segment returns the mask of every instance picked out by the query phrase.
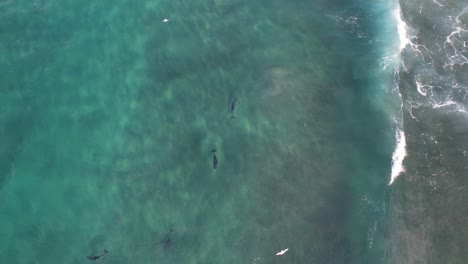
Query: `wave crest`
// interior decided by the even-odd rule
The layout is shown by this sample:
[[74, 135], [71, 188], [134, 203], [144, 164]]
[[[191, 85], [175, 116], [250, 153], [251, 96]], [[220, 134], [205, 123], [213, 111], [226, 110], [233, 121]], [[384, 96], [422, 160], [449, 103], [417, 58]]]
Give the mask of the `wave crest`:
[[407, 154], [406, 147], [406, 139], [403, 130], [399, 129], [398, 129], [396, 133], [396, 142], [397, 142], [395, 150], [393, 153], [392, 158], [392, 163], [391, 178], [389, 184], [390, 186], [394, 181], [401, 173], [405, 171], [403, 164], [403, 162]]

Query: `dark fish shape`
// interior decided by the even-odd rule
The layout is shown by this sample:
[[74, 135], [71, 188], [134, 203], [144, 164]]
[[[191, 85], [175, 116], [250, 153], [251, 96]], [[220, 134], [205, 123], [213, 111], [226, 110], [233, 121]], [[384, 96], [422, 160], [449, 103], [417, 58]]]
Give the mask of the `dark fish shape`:
[[215, 153], [216, 153], [216, 149], [214, 149], [212, 150], [213, 156], [213, 168], [216, 172], [216, 170], [218, 166], [218, 160]]
[[237, 104], [237, 98], [233, 98], [235, 99], [231, 102], [231, 106], [230, 110], [231, 114], [231, 118], [235, 118], [234, 115], [234, 111]]
[[93, 261], [97, 260], [107, 254], [109, 252], [105, 249], [104, 248], [103, 254], [94, 256], [87, 256], [88, 259]]

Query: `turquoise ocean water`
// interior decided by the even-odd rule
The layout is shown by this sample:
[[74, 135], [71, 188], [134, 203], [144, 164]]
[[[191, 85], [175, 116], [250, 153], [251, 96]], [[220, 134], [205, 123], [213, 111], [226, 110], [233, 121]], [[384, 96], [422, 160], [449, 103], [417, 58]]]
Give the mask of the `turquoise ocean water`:
[[[355, 1], [243, 1], [155, 1], [102, 1], [45, 0], [41, 1], [0, 1], [0, 263], [88, 263], [86, 256], [99, 254], [105, 248], [109, 253], [97, 261], [105, 263], [384, 263], [387, 259], [388, 233], [386, 213], [395, 129], [394, 117], [399, 115], [399, 103], [395, 98], [392, 70], [385, 70], [382, 61], [398, 40], [391, 13], [396, 3]], [[220, 166], [213, 172], [211, 150], [216, 148]], [[235, 97], [239, 103], [230, 119], [229, 107]], [[289, 247], [285, 255], [276, 257], [276, 252]]]

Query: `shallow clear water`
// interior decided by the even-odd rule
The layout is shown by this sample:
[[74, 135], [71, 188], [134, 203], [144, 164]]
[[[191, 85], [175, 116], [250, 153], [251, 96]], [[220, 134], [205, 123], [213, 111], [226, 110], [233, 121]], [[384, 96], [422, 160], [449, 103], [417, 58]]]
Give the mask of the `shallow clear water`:
[[[320, 1], [115, 1], [69, 1], [0, 2], [0, 67], [1, 77], [0, 148], [0, 258], [7, 263], [83, 263], [88, 255], [98, 254], [105, 248], [110, 252], [98, 261], [106, 263], [376, 263], [383, 261], [387, 244], [385, 212], [395, 130], [391, 118], [399, 110], [393, 102], [391, 73], [382, 70], [383, 50], [394, 42], [381, 38], [379, 24], [392, 7], [378, 2], [369, 7], [360, 2]], [[211, 151], [215, 147], [219, 168], [213, 172]], [[232, 119], [229, 110], [233, 98], [239, 100]], [[289, 247], [285, 256], [277, 257], [276, 252]], [[161, 23], [166, 16], [171, 22]]]

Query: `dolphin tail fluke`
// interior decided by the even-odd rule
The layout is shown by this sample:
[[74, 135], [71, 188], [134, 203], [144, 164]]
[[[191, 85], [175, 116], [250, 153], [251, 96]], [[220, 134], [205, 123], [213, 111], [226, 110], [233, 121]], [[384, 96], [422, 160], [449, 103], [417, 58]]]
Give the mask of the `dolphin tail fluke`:
[[217, 149], [214, 149], [210, 152], [215, 153]]

